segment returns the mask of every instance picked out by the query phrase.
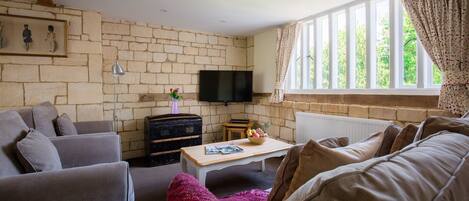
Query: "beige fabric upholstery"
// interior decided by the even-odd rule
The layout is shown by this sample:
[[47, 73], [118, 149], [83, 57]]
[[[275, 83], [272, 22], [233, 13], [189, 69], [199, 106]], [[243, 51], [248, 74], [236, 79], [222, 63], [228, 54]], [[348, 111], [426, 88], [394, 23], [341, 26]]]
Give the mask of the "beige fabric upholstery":
[[[300, 151], [302, 150], [304, 145], [296, 145], [289, 149], [286, 156], [285, 156], [277, 170], [276, 177], [274, 184], [268, 199], [270, 201], [281, 201], [285, 195], [285, 194], [289, 187], [294, 174], [298, 166], [299, 162]], [[324, 146], [331, 148], [343, 147], [348, 145], [349, 139], [348, 137], [334, 137], [332, 138], [327, 138], [319, 140], [318, 139], [318, 143]]]
[[327, 138], [321, 139], [317, 141], [318, 143], [329, 148], [333, 148], [344, 147], [348, 145], [349, 145], [349, 138], [347, 137], [330, 137], [332, 138]]
[[414, 141], [418, 141], [438, 132], [444, 130], [469, 135], [469, 118], [459, 118], [439, 117], [429, 117], [423, 122], [422, 123], [419, 128], [415, 137]]
[[380, 147], [375, 156], [376, 157], [380, 157], [388, 154], [391, 153], [391, 149], [394, 142], [399, 133], [401, 132], [402, 128], [398, 125], [391, 125], [387, 127], [384, 132], [384, 137], [383, 142]]
[[375, 155], [381, 144], [383, 139], [383, 133], [379, 132], [372, 135], [368, 138], [360, 142], [349, 145], [349, 146], [331, 149], [321, 145], [313, 140], [308, 142], [300, 153], [299, 165], [295, 172], [288, 190], [285, 194], [284, 198], [288, 198], [293, 192], [309, 180], [318, 174], [325, 171], [331, 170], [343, 165], [359, 162], [370, 159]]
[[373, 201], [389, 201], [402, 200], [415, 201], [466, 200], [469, 196], [469, 137], [465, 135], [444, 131], [408, 146], [404, 149], [392, 154], [358, 163], [346, 165], [333, 170], [321, 173], [309, 181], [289, 197], [288, 201], [360, 200]]
[[409, 124], [403, 128], [396, 137], [392, 146], [390, 150], [390, 153], [396, 152], [396, 151], [400, 150], [413, 142], [417, 132], [418, 128], [418, 127], [412, 124]]

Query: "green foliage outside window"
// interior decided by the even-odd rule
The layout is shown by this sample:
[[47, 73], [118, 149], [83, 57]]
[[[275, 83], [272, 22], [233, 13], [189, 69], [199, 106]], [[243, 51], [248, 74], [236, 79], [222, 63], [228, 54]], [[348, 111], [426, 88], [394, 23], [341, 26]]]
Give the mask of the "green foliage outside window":
[[[403, 59], [404, 63], [403, 82], [404, 85], [415, 85], [417, 81], [417, 35], [415, 30], [407, 13], [405, 12], [403, 22]], [[377, 88], [389, 88], [390, 84], [390, 50], [389, 21], [386, 17], [378, 20], [381, 30], [377, 32], [382, 34], [376, 44], [377, 68]], [[355, 71], [356, 77], [356, 88], [366, 88], [367, 81], [366, 62], [366, 25], [360, 24], [355, 27], [356, 53], [355, 57], [356, 61]], [[347, 74], [346, 65], [346, 33], [345, 29], [339, 29], [337, 34], [338, 84], [338, 88], [346, 88], [346, 82]], [[322, 57], [322, 75], [323, 79], [322, 88], [328, 88], [329, 82], [329, 41], [323, 41], [321, 53]], [[437, 66], [433, 63], [432, 68], [433, 84], [442, 84], [441, 72]], [[314, 80], [314, 46], [309, 50], [310, 74], [310, 81]]]
[[417, 65], [417, 37], [415, 29], [412, 24], [410, 18], [407, 13], [405, 13], [403, 23], [403, 30], [404, 52], [404, 70], [403, 75], [404, 81], [404, 85], [416, 85], [417, 75], [416, 69]]

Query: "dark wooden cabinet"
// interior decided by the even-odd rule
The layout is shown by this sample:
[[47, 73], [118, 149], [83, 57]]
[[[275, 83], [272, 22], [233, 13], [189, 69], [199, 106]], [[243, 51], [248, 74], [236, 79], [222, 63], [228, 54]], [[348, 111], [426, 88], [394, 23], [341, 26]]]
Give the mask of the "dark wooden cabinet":
[[166, 115], [152, 116], [145, 117], [145, 149], [147, 164], [150, 166], [162, 165], [179, 162], [180, 156], [180, 147], [193, 146], [202, 144], [202, 119], [200, 116], [192, 114], [164, 114]]

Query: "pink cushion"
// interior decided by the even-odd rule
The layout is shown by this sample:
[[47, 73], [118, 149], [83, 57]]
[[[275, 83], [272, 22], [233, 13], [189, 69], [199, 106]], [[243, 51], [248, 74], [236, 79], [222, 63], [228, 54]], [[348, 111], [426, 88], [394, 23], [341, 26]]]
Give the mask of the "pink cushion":
[[248, 191], [243, 191], [219, 200], [206, 188], [200, 185], [198, 181], [191, 175], [184, 173], [180, 173], [174, 178], [169, 187], [167, 195], [167, 200], [170, 201], [266, 201], [268, 197], [268, 192], [266, 191], [256, 189]]

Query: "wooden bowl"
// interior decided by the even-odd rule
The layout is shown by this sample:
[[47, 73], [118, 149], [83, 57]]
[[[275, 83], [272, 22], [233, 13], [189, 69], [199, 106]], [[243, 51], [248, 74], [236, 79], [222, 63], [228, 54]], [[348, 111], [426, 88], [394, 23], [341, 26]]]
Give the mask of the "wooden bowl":
[[248, 137], [248, 140], [253, 144], [261, 145], [262, 144], [265, 142], [267, 137], [262, 137], [256, 138]]

